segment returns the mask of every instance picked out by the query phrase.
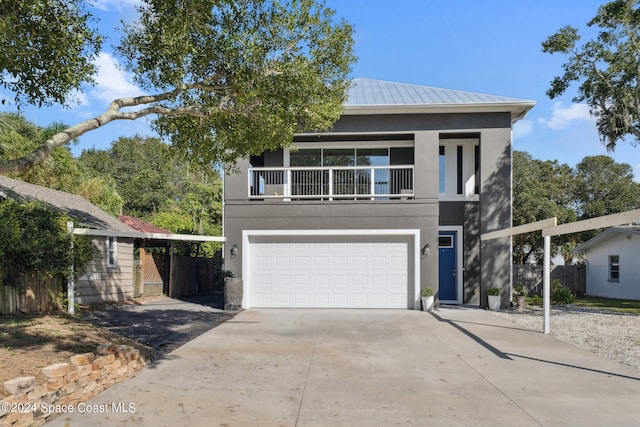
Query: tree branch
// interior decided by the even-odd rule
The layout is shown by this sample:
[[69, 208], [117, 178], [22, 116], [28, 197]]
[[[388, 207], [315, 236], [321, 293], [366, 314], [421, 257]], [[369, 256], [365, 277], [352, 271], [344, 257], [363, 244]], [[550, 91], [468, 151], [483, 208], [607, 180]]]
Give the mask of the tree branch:
[[134, 120], [153, 114], [159, 115], [205, 117], [220, 111], [216, 108], [187, 107], [177, 108], [172, 108], [160, 105], [155, 105], [132, 112], [122, 112], [121, 108], [153, 104], [172, 99], [180, 93], [193, 87], [185, 85], [174, 90], [153, 95], [146, 95], [135, 97], [120, 98], [113, 101], [105, 112], [98, 116], [70, 127], [54, 135], [48, 139], [39, 147], [27, 155], [17, 159], [7, 160], [0, 160], [0, 175], [17, 172], [27, 171], [42, 161], [57, 148], [65, 145], [84, 134], [99, 128], [113, 121], [120, 120]]

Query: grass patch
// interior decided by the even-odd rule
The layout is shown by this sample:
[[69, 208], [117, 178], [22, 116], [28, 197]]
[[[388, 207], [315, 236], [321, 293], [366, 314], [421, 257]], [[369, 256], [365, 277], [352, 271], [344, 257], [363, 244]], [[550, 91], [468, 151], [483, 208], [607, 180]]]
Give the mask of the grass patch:
[[599, 297], [583, 296], [576, 296], [573, 303], [577, 305], [592, 308], [604, 309], [629, 314], [640, 315], [640, 301], [615, 299]]

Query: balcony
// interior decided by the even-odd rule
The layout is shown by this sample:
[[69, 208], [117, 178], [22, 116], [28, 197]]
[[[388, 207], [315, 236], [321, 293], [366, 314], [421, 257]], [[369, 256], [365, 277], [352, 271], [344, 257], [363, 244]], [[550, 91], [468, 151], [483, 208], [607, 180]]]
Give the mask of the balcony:
[[414, 197], [414, 165], [409, 165], [395, 166], [326, 167], [281, 167], [275, 168], [257, 167], [249, 169], [248, 178], [248, 194], [250, 199], [282, 199], [287, 201], [294, 200], [376, 200], [409, 199]]

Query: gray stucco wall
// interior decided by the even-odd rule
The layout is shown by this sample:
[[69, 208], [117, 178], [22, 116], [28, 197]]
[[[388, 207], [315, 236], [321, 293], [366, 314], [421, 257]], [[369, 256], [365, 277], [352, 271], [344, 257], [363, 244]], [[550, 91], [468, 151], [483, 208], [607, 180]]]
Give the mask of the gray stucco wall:
[[[491, 129], [483, 133], [481, 143], [481, 167], [480, 220], [480, 230], [481, 234], [510, 227], [512, 222], [511, 198], [512, 194], [511, 172], [512, 154], [510, 129]], [[481, 241], [480, 246], [481, 280], [481, 306], [485, 307], [487, 303], [486, 288], [491, 287], [499, 287], [503, 289], [502, 296], [502, 307], [507, 307], [511, 298], [509, 292], [511, 280], [511, 237]]]

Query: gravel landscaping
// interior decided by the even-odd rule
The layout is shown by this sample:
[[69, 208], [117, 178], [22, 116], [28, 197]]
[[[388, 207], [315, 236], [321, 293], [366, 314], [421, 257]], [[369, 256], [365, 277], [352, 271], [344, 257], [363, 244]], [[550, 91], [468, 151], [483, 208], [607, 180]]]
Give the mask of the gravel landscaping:
[[[640, 370], [640, 316], [582, 307], [574, 305], [552, 306], [550, 314], [550, 321], [551, 335], [565, 342], [570, 343], [601, 356], [633, 367]], [[514, 309], [497, 312], [492, 312], [497, 316], [507, 319], [521, 326], [531, 330], [543, 332], [543, 307], [527, 307], [519, 310]]]

